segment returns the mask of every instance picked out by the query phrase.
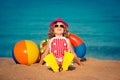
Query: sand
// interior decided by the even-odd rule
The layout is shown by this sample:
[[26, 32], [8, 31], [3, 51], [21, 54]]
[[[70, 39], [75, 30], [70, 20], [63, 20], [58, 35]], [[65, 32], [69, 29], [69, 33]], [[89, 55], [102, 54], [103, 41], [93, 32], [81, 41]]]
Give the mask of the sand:
[[120, 61], [110, 60], [98, 60], [94, 58], [87, 58], [87, 61], [82, 63], [85, 65], [81, 67], [76, 64], [73, 65], [73, 67], [71, 67], [69, 71], [55, 72], [54, 72], [49, 69], [44, 65], [39, 65], [39, 63], [36, 63], [29, 66], [20, 64], [16, 64], [13, 60], [12, 58], [0, 58], [0, 80], [120, 80]]

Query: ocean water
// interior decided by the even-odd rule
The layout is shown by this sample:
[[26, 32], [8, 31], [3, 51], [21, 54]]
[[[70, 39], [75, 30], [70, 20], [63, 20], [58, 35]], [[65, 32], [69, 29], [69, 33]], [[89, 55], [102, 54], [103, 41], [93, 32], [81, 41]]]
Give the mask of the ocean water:
[[0, 57], [12, 57], [12, 50], [17, 42], [21, 40], [31, 40], [35, 42], [38, 46], [39, 47], [41, 40], [46, 39], [47, 39], [47, 36], [50, 22], [51, 22], [57, 18], [60, 17], [69, 24], [69, 31], [77, 35], [84, 40], [84, 42], [86, 45], [87, 49], [85, 57], [91, 57], [104, 60], [120, 60], [120, 1], [118, 0], [67, 0], [19, 0], [0, 0]]

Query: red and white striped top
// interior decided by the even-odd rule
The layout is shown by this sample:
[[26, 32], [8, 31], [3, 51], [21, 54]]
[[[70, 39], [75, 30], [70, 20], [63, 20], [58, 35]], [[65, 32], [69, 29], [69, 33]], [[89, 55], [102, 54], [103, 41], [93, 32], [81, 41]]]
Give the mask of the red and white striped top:
[[68, 40], [64, 37], [55, 37], [51, 39], [50, 42], [50, 53], [54, 53], [53, 54], [56, 58], [57, 59], [59, 60], [57, 61], [61, 61], [61, 58], [62, 60], [64, 56], [64, 52], [68, 52], [69, 51], [68, 46]]

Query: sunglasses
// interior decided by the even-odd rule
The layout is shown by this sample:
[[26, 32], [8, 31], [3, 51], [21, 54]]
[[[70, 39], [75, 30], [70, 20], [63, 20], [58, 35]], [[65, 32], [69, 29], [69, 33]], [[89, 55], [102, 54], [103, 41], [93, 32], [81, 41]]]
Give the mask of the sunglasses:
[[59, 26], [62, 28], [64, 28], [64, 25], [56, 25], [53, 27], [57, 28]]

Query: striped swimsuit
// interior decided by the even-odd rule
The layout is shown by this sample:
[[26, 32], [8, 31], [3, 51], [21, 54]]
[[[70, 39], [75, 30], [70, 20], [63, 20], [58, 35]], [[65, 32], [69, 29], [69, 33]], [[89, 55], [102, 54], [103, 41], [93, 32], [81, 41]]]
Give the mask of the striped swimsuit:
[[51, 39], [50, 44], [50, 53], [54, 53], [53, 54], [58, 62], [62, 62], [63, 61], [64, 53], [64, 52], [68, 52], [69, 51], [68, 46], [68, 42], [66, 38], [64, 37], [55, 37]]

